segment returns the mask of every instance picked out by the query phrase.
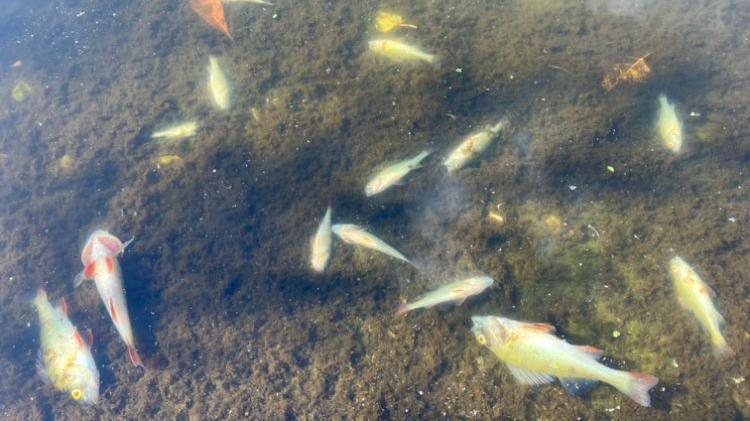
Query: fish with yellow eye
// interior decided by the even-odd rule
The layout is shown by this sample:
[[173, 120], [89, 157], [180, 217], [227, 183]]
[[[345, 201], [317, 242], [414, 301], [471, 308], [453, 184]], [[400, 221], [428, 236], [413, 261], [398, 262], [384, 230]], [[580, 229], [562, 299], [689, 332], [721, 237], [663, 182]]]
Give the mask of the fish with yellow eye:
[[92, 404], [98, 402], [99, 392], [99, 374], [94, 360], [91, 353], [92, 336], [89, 331], [85, 339], [67, 317], [67, 306], [64, 300], [56, 308], [50, 303], [44, 290], [39, 289], [33, 299], [32, 303], [38, 314], [40, 322], [40, 339], [41, 345], [38, 356], [37, 365], [37, 372], [45, 382], [52, 385], [55, 389], [69, 393], [74, 400]]

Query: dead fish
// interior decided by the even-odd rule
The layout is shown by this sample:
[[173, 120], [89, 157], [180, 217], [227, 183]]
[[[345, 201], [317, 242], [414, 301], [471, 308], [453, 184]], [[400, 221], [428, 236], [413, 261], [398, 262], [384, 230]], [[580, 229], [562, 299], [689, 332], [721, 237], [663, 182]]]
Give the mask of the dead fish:
[[311, 240], [311, 266], [315, 272], [323, 272], [330, 258], [331, 252], [332, 237], [331, 222], [331, 209], [329, 206], [319, 226], [315, 235]]
[[336, 224], [331, 227], [333, 232], [346, 243], [356, 245], [377, 251], [405, 262], [411, 264], [409, 260], [397, 250], [359, 226], [354, 224]]
[[367, 182], [365, 189], [365, 194], [369, 197], [382, 192], [394, 185], [399, 184], [404, 177], [412, 171], [421, 167], [420, 162], [431, 153], [429, 151], [423, 151], [413, 157], [390, 165], [382, 169]]

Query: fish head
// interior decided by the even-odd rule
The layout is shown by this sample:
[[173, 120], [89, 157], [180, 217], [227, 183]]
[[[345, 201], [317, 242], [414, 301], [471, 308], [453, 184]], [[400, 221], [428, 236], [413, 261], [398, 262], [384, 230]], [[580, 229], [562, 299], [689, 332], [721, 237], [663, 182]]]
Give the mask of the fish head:
[[374, 179], [367, 183], [367, 184], [365, 188], [365, 193], [367, 197], [370, 197], [381, 192], [383, 188], [381, 181], [378, 179]]
[[387, 43], [387, 40], [381, 38], [377, 39], [373, 39], [368, 42], [369, 49], [373, 51], [386, 49], [385, 48]]
[[510, 336], [510, 330], [508, 325], [504, 321], [505, 319], [494, 316], [473, 316], [471, 318], [473, 325], [471, 330], [479, 344], [486, 346], [492, 348], [492, 347], [503, 346]]
[[96, 260], [102, 257], [114, 257], [123, 252], [125, 246], [120, 239], [103, 229], [98, 229], [90, 234], [82, 251], [81, 258], [83, 265], [87, 266]]
[[488, 276], [478, 276], [470, 279], [469, 283], [472, 289], [476, 294], [491, 286], [495, 282], [492, 278]]
[[66, 375], [67, 383], [65, 388], [69, 393], [70, 397], [74, 400], [89, 404], [94, 404], [98, 402], [99, 396], [99, 376], [95, 366], [88, 363], [77, 363], [68, 367]]

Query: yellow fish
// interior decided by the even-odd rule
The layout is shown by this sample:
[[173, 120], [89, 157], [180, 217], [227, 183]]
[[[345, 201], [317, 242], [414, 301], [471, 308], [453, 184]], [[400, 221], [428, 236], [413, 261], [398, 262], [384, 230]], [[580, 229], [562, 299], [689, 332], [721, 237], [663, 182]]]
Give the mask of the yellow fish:
[[158, 131], [155, 131], [151, 136], [152, 139], [159, 138], [176, 139], [189, 137], [194, 136], [198, 128], [198, 123], [194, 121], [189, 121], [176, 124]]
[[674, 153], [678, 153], [681, 151], [683, 142], [683, 130], [682, 123], [677, 114], [675, 105], [669, 102], [666, 96], [662, 94], [658, 99], [660, 104], [656, 126], [657, 131], [662, 141], [667, 148]]
[[670, 277], [674, 286], [676, 295], [681, 306], [693, 314], [709, 334], [716, 355], [729, 354], [733, 353], [721, 332], [721, 326], [725, 323], [724, 319], [713, 304], [712, 299], [717, 294], [707, 285], [703, 281], [693, 268], [689, 265], [678, 255], [670, 260], [669, 267]]
[[557, 377], [565, 389], [572, 394], [584, 392], [597, 381], [608, 383], [642, 406], [650, 406], [650, 397], [648, 391], [658, 383], [658, 379], [652, 375], [617, 370], [598, 363], [603, 352], [593, 347], [572, 345], [552, 334], [556, 330], [553, 326], [542, 323], [527, 323], [496, 316], [472, 316], [472, 332], [478, 342], [491, 350], [498, 358], [504, 362], [515, 379], [523, 384], [538, 385], [550, 383]]
[[447, 169], [449, 174], [457, 170], [462, 168], [473, 160], [486, 149], [499, 134], [504, 129], [508, 126], [509, 122], [507, 118], [503, 118], [498, 123], [493, 126], [487, 126], [481, 130], [469, 135], [448, 155], [443, 164]]
[[89, 334], [89, 340], [85, 341], [76, 328], [67, 317], [67, 306], [63, 300], [60, 306], [54, 307], [49, 303], [45, 290], [39, 289], [32, 301], [40, 319], [40, 339], [41, 345], [37, 362], [37, 371], [46, 383], [51, 383], [54, 388], [60, 391], [68, 392], [74, 400], [92, 404], [97, 402], [99, 395], [99, 374], [90, 350], [92, 338]]
[[219, 63], [218, 59], [214, 56], [209, 56], [209, 65], [208, 69], [209, 73], [209, 78], [208, 85], [213, 101], [217, 108], [223, 110], [227, 110], [230, 105], [230, 87], [225, 75]]
[[422, 61], [439, 67], [439, 56], [427, 53], [414, 46], [390, 39], [384, 38], [378, 38], [369, 41], [369, 49], [375, 53], [395, 61]]

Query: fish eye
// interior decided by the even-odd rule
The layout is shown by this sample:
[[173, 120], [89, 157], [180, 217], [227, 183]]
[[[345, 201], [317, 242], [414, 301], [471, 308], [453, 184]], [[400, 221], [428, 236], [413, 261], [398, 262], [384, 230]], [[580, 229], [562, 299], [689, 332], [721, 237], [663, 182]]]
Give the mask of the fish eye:
[[82, 391], [79, 389], [73, 389], [71, 392], [71, 397], [76, 401], [81, 399], [83, 395]]
[[482, 334], [478, 334], [476, 337], [477, 341], [481, 344], [484, 345], [486, 344], [486, 339], [484, 335]]

